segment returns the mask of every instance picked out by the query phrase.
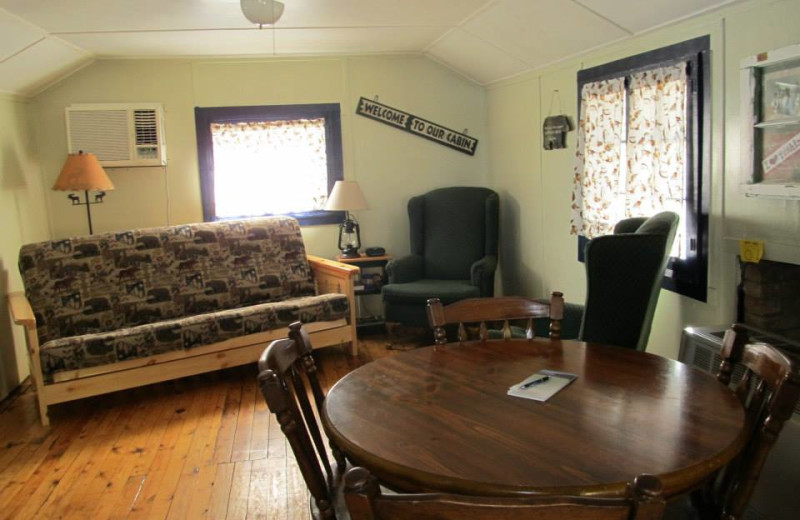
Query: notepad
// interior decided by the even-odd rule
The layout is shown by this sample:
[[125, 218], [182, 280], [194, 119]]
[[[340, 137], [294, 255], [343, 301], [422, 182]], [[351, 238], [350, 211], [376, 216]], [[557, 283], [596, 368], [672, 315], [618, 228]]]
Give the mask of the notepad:
[[[515, 385], [509, 388], [507, 395], [540, 401], [544, 402], [575, 380], [578, 376], [573, 373], [562, 372], [550, 370], [541, 370]], [[523, 388], [527, 384], [541, 380], [544, 378], [548, 378], [540, 383]]]

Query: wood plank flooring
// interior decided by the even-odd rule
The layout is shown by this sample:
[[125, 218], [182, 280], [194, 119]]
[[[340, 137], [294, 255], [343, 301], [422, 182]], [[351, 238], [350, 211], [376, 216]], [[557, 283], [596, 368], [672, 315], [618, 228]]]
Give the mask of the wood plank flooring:
[[[253, 519], [284, 520], [308, 518], [308, 493], [297, 465], [274, 416], [270, 414], [256, 384], [257, 370], [255, 364], [57, 405], [50, 407], [51, 427], [45, 428], [39, 423], [34, 392], [28, 385], [0, 404], [0, 519]], [[393, 352], [386, 349], [386, 336], [374, 335], [361, 341], [359, 358], [350, 358], [343, 347], [330, 347], [315, 351], [322, 384], [327, 389], [352, 369]]]

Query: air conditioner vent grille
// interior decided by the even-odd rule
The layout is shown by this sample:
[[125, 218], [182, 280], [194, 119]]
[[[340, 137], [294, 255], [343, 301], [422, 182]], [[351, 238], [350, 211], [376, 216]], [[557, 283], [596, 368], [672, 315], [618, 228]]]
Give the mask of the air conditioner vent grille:
[[[713, 368], [715, 360], [714, 358], [719, 358], [714, 353], [709, 350], [701, 349], [696, 349], [694, 353], [693, 365], [709, 373], [713, 372]], [[716, 366], [719, 366], [717, 362]]]
[[156, 110], [146, 109], [144, 110], [134, 110], [135, 132], [136, 145], [158, 145], [157, 118]]
[[164, 116], [162, 104], [156, 103], [101, 103], [99, 104], [77, 104], [66, 107], [66, 124], [69, 151], [74, 154], [81, 150], [95, 154], [103, 167], [110, 168], [149, 167], [166, 165], [166, 146], [164, 142]]
[[71, 110], [69, 114], [69, 120], [71, 136], [71, 153], [82, 151], [95, 154], [100, 161], [123, 161], [131, 159], [130, 154], [128, 131], [128, 112], [124, 110], [109, 110], [103, 111], [85, 110]]

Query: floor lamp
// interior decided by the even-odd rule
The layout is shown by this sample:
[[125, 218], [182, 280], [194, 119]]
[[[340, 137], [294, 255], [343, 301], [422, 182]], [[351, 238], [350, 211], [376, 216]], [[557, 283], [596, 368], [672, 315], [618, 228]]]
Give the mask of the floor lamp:
[[[80, 152], [76, 154], [69, 154], [52, 189], [58, 191], [84, 191], [84, 198], [82, 202], [80, 196], [73, 194], [67, 195], [73, 206], [85, 204], [86, 208], [89, 230], [89, 235], [93, 235], [93, 229], [90, 208], [92, 204], [99, 204], [103, 202], [105, 191], [113, 190], [114, 186], [94, 154]], [[89, 191], [97, 191], [92, 202], [89, 198]]]

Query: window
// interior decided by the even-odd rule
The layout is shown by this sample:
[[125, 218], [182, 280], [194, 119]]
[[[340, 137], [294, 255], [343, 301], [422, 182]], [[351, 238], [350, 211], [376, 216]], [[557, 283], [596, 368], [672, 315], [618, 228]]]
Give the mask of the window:
[[335, 182], [343, 178], [340, 113], [339, 104], [196, 108], [195, 113], [204, 221], [280, 214], [294, 216], [304, 225], [334, 223], [344, 220], [343, 212], [323, 211], [327, 198]]
[[625, 218], [648, 216], [667, 210], [680, 214], [680, 225], [662, 287], [706, 302], [707, 281], [709, 190], [710, 186], [709, 119], [710, 115], [709, 74], [709, 36], [699, 38], [578, 72], [579, 112], [579, 129], [572, 206], [571, 233], [579, 236], [579, 256], [582, 261], [585, 242], [595, 236], [611, 233], [616, 222]]

